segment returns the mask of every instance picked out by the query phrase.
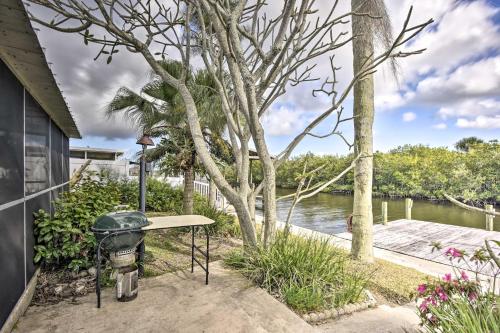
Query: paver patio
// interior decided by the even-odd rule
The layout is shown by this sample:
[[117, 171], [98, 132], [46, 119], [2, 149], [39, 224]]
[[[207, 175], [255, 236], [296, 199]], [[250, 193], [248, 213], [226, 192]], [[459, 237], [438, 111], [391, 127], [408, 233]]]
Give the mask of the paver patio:
[[193, 275], [188, 271], [181, 271], [152, 278], [139, 280], [139, 297], [132, 302], [120, 303], [115, 300], [112, 288], [103, 289], [102, 309], [96, 309], [96, 296], [92, 294], [77, 299], [77, 303], [63, 302], [48, 306], [31, 306], [13, 330], [17, 333], [26, 332], [34, 333], [45, 332], [171, 332], [313, 332], [317, 331], [284, 305], [263, 290], [254, 286], [246, 279], [238, 273], [224, 268], [220, 262], [215, 262], [210, 265], [210, 282], [208, 286], [204, 284], [204, 274], [200, 268]]

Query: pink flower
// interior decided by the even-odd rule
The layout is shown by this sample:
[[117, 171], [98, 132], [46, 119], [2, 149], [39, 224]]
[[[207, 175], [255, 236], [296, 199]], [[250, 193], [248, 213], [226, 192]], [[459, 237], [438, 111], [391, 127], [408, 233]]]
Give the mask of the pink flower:
[[449, 247], [445, 253], [445, 255], [450, 256], [454, 258], [463, 257], [463, 252], [455, 248], [451, 247], [450, 248]]
[[449, 299], [448, 298], [447, 294], [442, 291], [441, 290], [438, 294], [438, 295], [441, 300], [441, 301], [445, 302]]
[[426, 293], [424, 292], [428, 289], [427, 288], [426, 284], [420, 284], [417, 288], [417, 290], [419, 293], [420, 294]]
[[436, 300], [432, 297], [430, 296], [428, 297], [427, 297], [425, 301], [428, 304], [429, 303], [433, 305], [434, 306], [438, 305], [437, 304]]
[[451, 273], [448, 273], [444, 275], [443, 280], [446, 282], [451, 282], [452, 278]]
[[470, 292], [468, 296], [469, 300], [472, 301], [476, 300], [478, 297], [477, 293], [475, 292]]
[[422, 312], [426, 312], [428, 309], [428, 305], [427, 301], [424, 300], [419, 306], [420, 311]]
[[468, 281], [469, 279], [469, 278], [465, 271], [461, 271], [461, 277], [464, 281]]

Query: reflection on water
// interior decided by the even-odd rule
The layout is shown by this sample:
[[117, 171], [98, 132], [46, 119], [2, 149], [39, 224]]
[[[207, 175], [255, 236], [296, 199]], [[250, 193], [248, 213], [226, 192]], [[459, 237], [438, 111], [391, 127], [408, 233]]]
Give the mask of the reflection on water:
[[[332, 234], [346, 231], [346, 218], [352, 211], [353, 197], [348, 195], [321, 193], [311, 198], [303, 200], [296, 207], [292, 219], [292, 224], [306, 228]], [[485, 226], [485, 215], [478, 212], [469, 211], [450, 204], [436, 203], [425, 201], [414, 200], [412, 211], [412, 219], [463, 226], [483, 229]], [[381, 201], [388, 201], [388, 217], [389, 221], [405, 218], [404, 200], [400, 199], [391, 200], [387, 198], [382, 199], [378, 198], [373, 198], [373, 205], [374, 223], [381, 223]], [[285, 221], [291, 204], [291, 199], [281, 200], [277, 202], [277, 213], [279, 221]], [[278, 189], [277, 192], [278, 196], [294, 192], [292, 190]], [[500, 232], [500, 222], [495, 224], [495, 230]], [[258, 203], [258, 208], [261, 208], [261, 203]]]

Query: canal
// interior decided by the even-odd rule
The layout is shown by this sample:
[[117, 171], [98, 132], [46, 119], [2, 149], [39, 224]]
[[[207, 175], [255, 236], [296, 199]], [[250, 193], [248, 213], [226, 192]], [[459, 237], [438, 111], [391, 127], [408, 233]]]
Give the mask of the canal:
[[[353, 197], [349, 195], [321, 193], [311, 198], [301, 201], [296, 207], [292, 219], [292, 224], [306, 228], [330, 234], [340, 233], [346, 231], [346, 218], [352, 211], [353, 201]], [[469, 211], [447, 203], [435, 203], [430, 201], [418, 200], [414, 200], [412, 211], [412, 219], [483, 229], [485, 228], [485, 215], [478, 212]], [[405, 214], [404, 199], [374, 198], [373, 203], [374, 223], [381, 223], [381, 201], [388, 201], [388, 217], [389, 221], [405, 218]], [[291, 199], [277, 201], [277, 213], [279, 221], [285, 221], [291, 204]], [[278, 189], [277, 194], [279, 196], [291, 193], [294, 190]], [[495, 220], [495, 230], [500, 232], [500, 223]]]

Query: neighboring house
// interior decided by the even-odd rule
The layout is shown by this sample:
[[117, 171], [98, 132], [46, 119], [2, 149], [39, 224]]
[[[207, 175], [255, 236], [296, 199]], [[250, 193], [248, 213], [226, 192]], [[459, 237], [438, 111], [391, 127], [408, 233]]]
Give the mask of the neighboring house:
[[134, 176], [133, 167], [128, 160], [123, 158], [124, 151], [119, 150], [85, 147], [70, 147], [70, 173], [71, 175], [81, 167], [89, 158], [91, 161], [90, 165], [85, 170], [101, 172], [103, 170], [109, 170], [113, 176], [120, 178]]
[[33, 262], [35, 238], [33, 232], [33, 213], [40, 209], [51, 210], [52, 202], [60, 193], [68, 188], [69, 172], [69, 138], [79, 138], [80, 134], [71, 115], [45, 58], [44, 53], [32, 28], [21, 0], [0, 0], [0, 179], [0, 327], [9, 332], [16, 312], [22, 312], [23, 301], [19, 301], [33, 283], [29, 283], [37, 270]]

